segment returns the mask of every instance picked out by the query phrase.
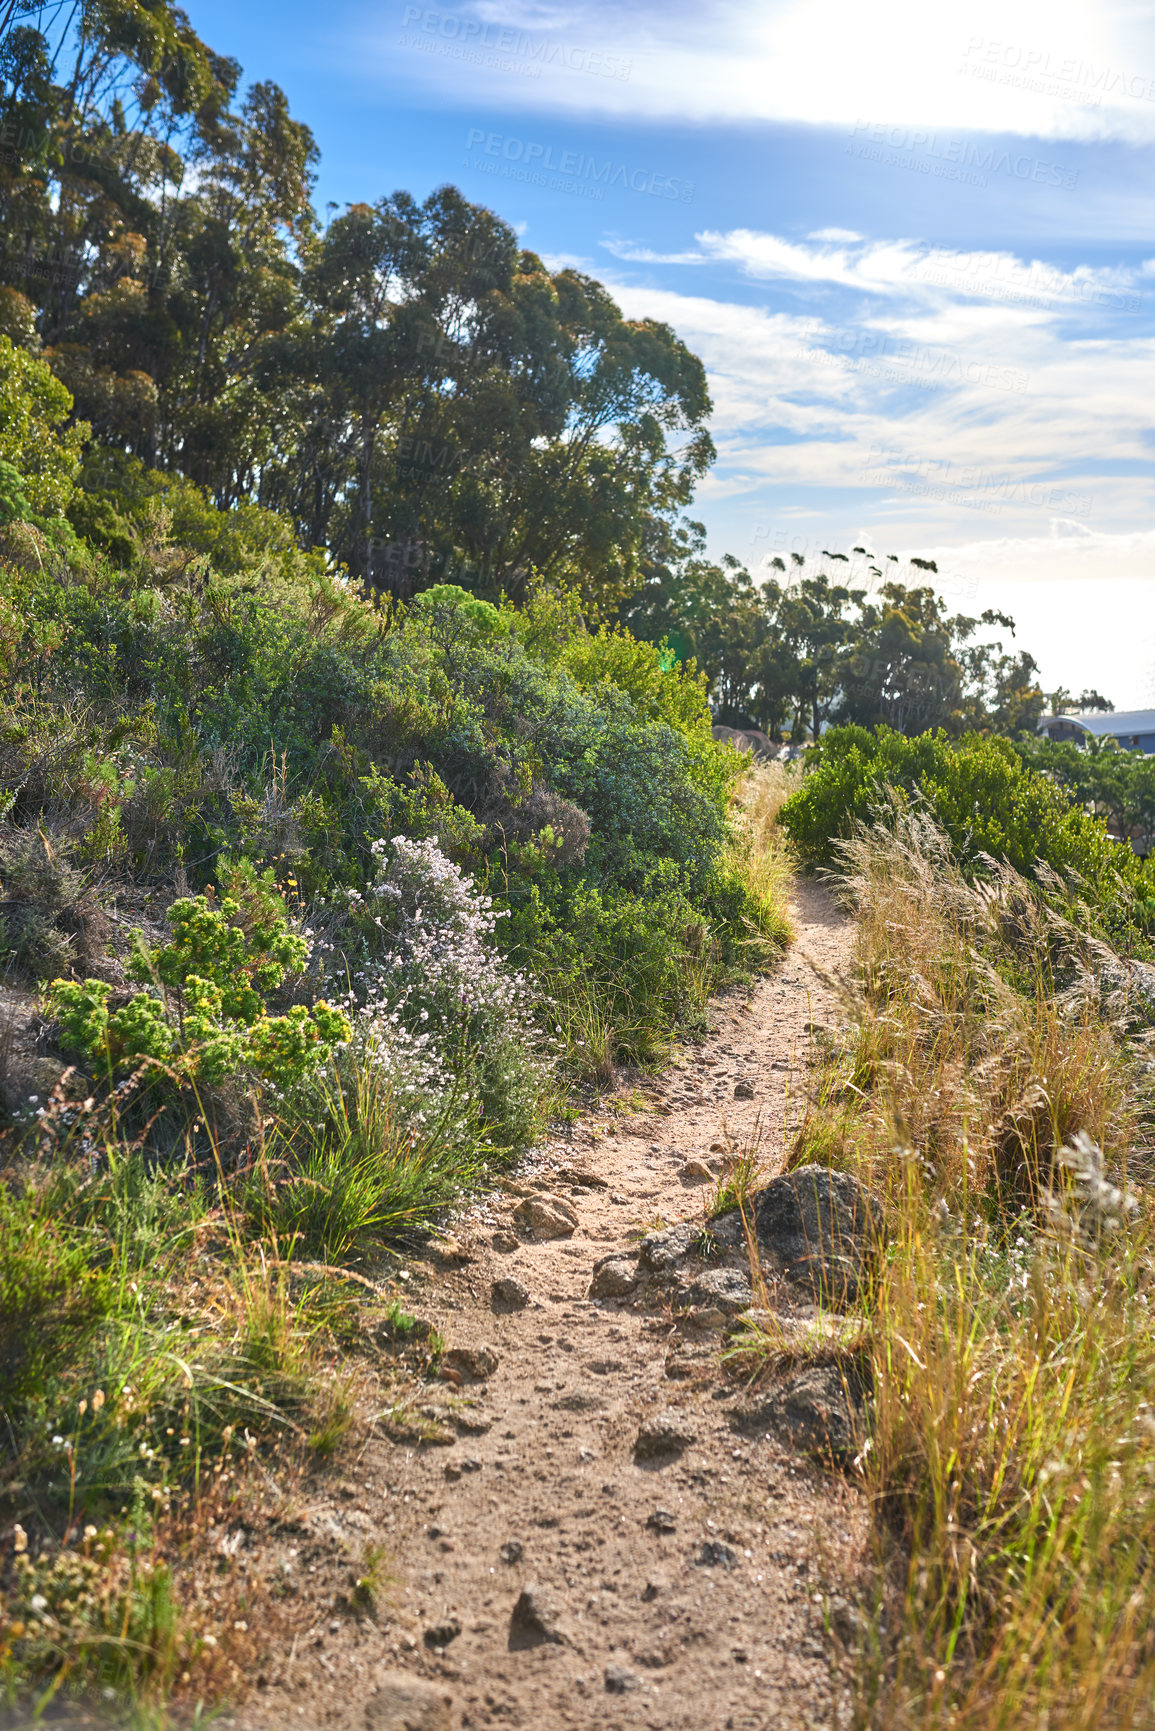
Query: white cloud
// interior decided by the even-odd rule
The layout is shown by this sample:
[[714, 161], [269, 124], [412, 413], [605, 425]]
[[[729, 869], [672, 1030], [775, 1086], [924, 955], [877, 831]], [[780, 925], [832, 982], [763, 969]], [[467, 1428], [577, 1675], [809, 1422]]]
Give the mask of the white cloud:
[[[876, 294], [940, 302], [952, 296], [1028, 307], [1134, 311], [1140, 303], [1133, 273], [1118, 268], [1078, 266], [1068, 272], [1041, 260], [1023, 260], [1004, 250], [970, 251], [930, 246], [910, 240], [844, 242], [813, 247], [766, 232], [740, 228], [724, 232], [704, 231], [696, 236], [704, 258], [735, 263], [749, 278], [830, 284]], [[619, 248], [618, 257], [636, 259], [638, 253]], [[679, 255], [670, 254], [659, 262], [682, 262]], [[695, 255], [687, 255], [685, 262], [697, 262]]]
[[594, 261], [578, 254], [558, 252], [543, 252], [539, 255], [547, 270], [554, 272], [565, 270], [572, 270], [591, 275], [596, 268]]
[[624, 119], [665, 118], [689, 122], [799, 122], [845, 128], [857, 117], [935, 130], [938, 135], [974, 131], [1059, 140], [1123, 138], [1137, 142], [1155, 139], [1155, 13], [1121, 0], [956, 0], [886, 0], [867, 8], [858, 0], [731, 0], [707, 5], [640, 3], [625, 9], [615, 0], [578, 0], [566, 7], [469, 0], [461, 7], [404, 6], [399, 57], [396, 25], [367, 14], [355, 51], [361, 63], [404, 65], [415, 83], [475, 92], [480, 77], [507, 108], [614, 114]]
[[692, 265], [708, 263], [708, 253], [702, 250], [694, 251], [661, 252], [657, 250], [610, 238], [601, 243], [610, 254], [624, 262], [663, 265]]
[[602, 241], [605, 249], [622, 262], [669, 266], [729, 263], [753, 280], [830, 286], [935, 306], [968, 301], [1019, 309], [1024, 313], [1135, 313], [1142, 307], [1143, 273], [1116, 267], [1077, 266], [1067, 271], [1039, 259], [1022, 259], [1005, 250], [971, 251], [929, 245], [909, 239], [870, 241], [846, 231], [828, 230], [807, 238], [823, 242], [816, 247], [764, 231], [738, 228], [722, 232], [707, 229], [695, 235], [698, 250], [666, 252], [616, 239]]
[[609, 285], [629, 317], [653, 316], [669, 322], [708, 367], [720, 461], [698, 494], [715, 552], [733, 551], [761, 577], [772, 554], [861, 544], [881, 554], [917, 552], [939, 562], [939, 585], [952, 607], [974, 614], [989, 606], [1008, 612], [1019, 621], [1018, 641], [1036, 655], [1047, 687], [1095, 684], [1122, 706], [1155, 703], [1155, 531], [1149, 529], [1152, 480], [1147, 405], [1155, 389], [1155, 339], [1129, 329], [1117, 336], [1069, 337], [1058, 313], [971, 302], [921, 305], [917, 296], [853, 297], [844, 326], [818, 315], [798, 315], [618, 281]]
[[1148, 402], [1155, 391], [1155, 339], [1129, 331], [1119, 338], [1065, 339], [1055, 320], [1027, 319], [1017, 308], [969, 308], [961, 321], [920, 309], [888, 310], [884, 317], [852, 315], [843, 326], [814, 315], [796, 316], [712, 298], [620, 283], [610, 285], [628, 317], [653, 316], [669, 322], [707, 366], [715, 407], [713, 426], [721, 455], [715, 485], [755, 495], [769, 486], [825, 495], [877, 493], [879, 517], [921, 521], [924, 532], [972, 533], [975, 523], [1026, 529], [1053, 516], [1119, 527], [1149, 520]]

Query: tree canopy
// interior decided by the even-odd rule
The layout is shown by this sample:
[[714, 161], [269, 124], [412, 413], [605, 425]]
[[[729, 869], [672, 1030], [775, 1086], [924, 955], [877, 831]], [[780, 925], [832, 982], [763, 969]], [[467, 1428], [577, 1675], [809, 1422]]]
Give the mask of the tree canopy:
[[252, 503], [284, 514], [303, 547], [322, 547], [368, 584], [401, 596], [446, 579], [518, 598], [534, 572], [612, 604], [635, 587], [648, 525], [685, 507], [713, 455], [704, 367], [665, 324], [625, 319], [603, 286], [575, 270], [549, 271], [499, 217], [446, 186], [420, 204], [404, 191], [349, 207], [322, 229], [312, 205], [317, 146], [276, 85], [261, 81], [238, 98], [240, 67], [214, 54], [169, 1], [87, 0], [77, 13], [50, 10], [27, 23], [19, 0], [0, 19], [0, 223], [10, 240], [0, 258], [0, 326], [20, 345], [40, 348], [100, 446], [194, 481], [221, 510]]
[[[678, 658], [693, 659], [707, 675], [718, 721], [730, 726], [763, 728], [774, 739], [816, 737], [829, 722], [850, 722], [913, 734], [942, 727], [955, 734], [977, 727], [1011, 735], [1033, 734], [1049, 700], [1037, 682], [1037, 665], [1028, 652], [1006, 648], [993, 629], [1015, 632], [1014, 620], [993, 609], [976, 616], [952, 612], [923, 574], [939, 575], [933, 560], [888, 558], [911, 580], [886, 579], [867, 554], [857, 565], [846, 555], [826, 550], [817, 563], [798, 553], [770, 560], [773, 575], [760, 584], [731, 556], [716, 564], [705, 558], [702, 526], [683, 523], [653, 538], [641, 585], [620, 608], [621, 619], [640, 637], [667, 641]], [[1090, 692], [1087, 703], [1107, 701]]]
[[67, 513], [74, 528], [121, 566], [139, 557], [163, 509], [171, 532], [227, 569], [292, 546], [396, 600], [444, 583], [522, 603], [535, 584], [577, 591], [589, 613], [620, 623], [705, 672], [717, 720], [801, 739], [838, 720], [897, 728], [1033, 732], [1045, 703], [1032, 657], [989, 637], [1006, 616], [952, 614], [935, 588], [937, 562], [914, 556], [906, 573], [836, 551], [774, 559], [760, 583], [734, 558], [708, 559], [703, 528], [684, 514], [714, 456], [705, 368], [666, 323], [625, 318], [604, 286], [576, 269], [550, 270], [501, 217], [444, 185], [421, 203], [404, 190], [350, 205], [322, 225], [312, 204], [318, 148], [273, 82], [242, 88], [240, 67], [209, 48], [172, 0], [79, 0], [77, 7], [0, 0], [0, 333], [0, 389], [7, 425], [0, 456], [0, 508], [6, 517]]

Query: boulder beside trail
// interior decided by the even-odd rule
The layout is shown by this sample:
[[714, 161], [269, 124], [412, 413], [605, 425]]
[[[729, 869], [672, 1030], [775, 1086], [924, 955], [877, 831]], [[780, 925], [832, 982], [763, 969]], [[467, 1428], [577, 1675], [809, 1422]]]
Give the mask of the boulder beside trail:
[[612, 1299], [624, 1297], [632, 1293], [637, 1284], [637, 1270], [635, 1264], [627, 1254], [622, 1253], [601, 1259], [596, 1265], [589, 1290], [589, 1297], [596, 1299]]
[[663, 1274], [673, 1269], [688, 1256], [703, 1236], [701, 1225], [693, 1222], [682, 1222], [672, 1227], [652, 1232], [642, 1239], [638, 1252], [639, 1269], [649, 1274]]
[[844, 1466], [851, 1463], [861, 1448], [866, 1435], [866, 1373], [859, 1363], [831, 1363], [814, 1365], [767, 1392], [730, 1409], [730, 1428], [747, 1435], [777, 1434], [797, 1449]]
[[730, 1268], [715, 1268], [702, 1271], [689, 1287], [680, 1290], [676, 1296], [692, 1305], [717, 1307], [726, 1316], [735, 1316], [747, 1310], [753, 1302], [751, 1288], [743, 1271]]
[[518, 1225], [540, 1240], [572, 1236], [579, 1219], [569, 1204], [553, 1196], [534, 1196], [524, 1199], [514, 1210], [514, 1218]]
[[633, 1299], [648, 1303], [664, 1293], [680, 1305], [706, 1306], [718, 1310], [721, 1320], [747, 1310], [754, 1301], [747, 1252], [747, 1226], [756, 1241], [761, 1270], [770, 1282], [786, 1280], [804, 1288], [808, 1297], [834, 1309], [855, 1305], [871, 1282], [885, 1234], [881, 1204], [853, 1175], [808, 1164], [775, 1179], [746, 1198], [745, 1213], [733, 1208], [707, 1222], [686, 1220], [646, 1235], [634, 1250], [618, 1249], [596, 1261], [588, 1293], [592, 1299]]
[[880, 1204], [853, 1175], [809, 1163], [783, 1175], [750, 1196], [747, 1206], [768, 1272], [778, 1272], [806, 1287], [821, 1301], [838, 1306], [855, 1304], [871, 1276], [883, 1238], [884, 1223]]
[[570, 1639], [562, 1626], [560, 1608], [548, 1589], [533, 1582], [523, 1589], [514, 1606], [511, 1616], [508, 1644], [511, 1652], [546, 1644], [567, 1645]]

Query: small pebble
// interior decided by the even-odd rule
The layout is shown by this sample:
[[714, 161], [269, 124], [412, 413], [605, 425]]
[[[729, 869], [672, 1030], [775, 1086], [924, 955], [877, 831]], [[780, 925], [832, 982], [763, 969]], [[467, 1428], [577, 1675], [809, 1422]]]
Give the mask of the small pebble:
[[530, 1293], [522, 1282], [511, 1276], [507, 1276], [494, 1281], [492, 1287], [492, 1297], [494, 1308], [502, 1310], [517, 1310], [526, 1308], [530, 1301]]

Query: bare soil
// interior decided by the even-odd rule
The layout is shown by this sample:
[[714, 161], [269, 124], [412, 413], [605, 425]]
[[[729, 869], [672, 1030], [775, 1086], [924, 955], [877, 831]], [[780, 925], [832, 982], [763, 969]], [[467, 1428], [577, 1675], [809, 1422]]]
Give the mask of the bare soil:
[[[455, 1242], [406, 1266], [394, 1289], [446, 1337], [448, 1381], [384, 1376], [357, 1439], [334, 1470], [313, 1475], [261, 1536], [221, 1530], [222, 1569], [269, 1583], [279, 1627], [230, 1722], [241, 1731], [301, 1726], [310, 1731], [438, 1731], [488, 1726], [722, 1731], [833, 1725], [838, 1701], [838, 1642], [830, 1635], [830, 1600], [852, 1595], [865, 1553], [867, 1516], [853, 1484], [772, 1440], [737, 1437], [724, 1420], [739, 1387], [722, 1363], [723, 1333], [678, 1322], [672, 1312], [588, 1296], [594, 1264], [656, 1224], [703, 1218], [713, 1183], [684, 1169], [688, 1161], [718, 1161], [717, 1149], [760, 1144], [768, 1176], [779, 1171], [802, 1104], [815, 1029], [836, 1022], [839, 1008], [821, 978], [846, 970], [852, 928], [820, 886], [800, 882], [795, 889], [796, 947], [754, 990], [725, 994], [712, 1006], [710, 1035], [622, 1111], [598, 1110], [542, 1150], [507, 1189], [457, 1222]], [[535, 1240], [513, 1215], [527, 1197], [555, 1198], [577, 1221], [570, 1236]], [[640, 1426], [665, 1414], [693, 1441], [654, 1460], [634, 1458]], [[497, 1356], [493, 1374], [477, 1377], [453, 1350], [487, 1347]], [[493, 1300], [493, 1283], [511, 1276], [529, 1291], [524, 1309]], [[434, 1687], [404, 1708], [389, 1678], [398, 1671]], [[352, 1581], [371, 1575], [375, 1605], [358, 1604]]]

